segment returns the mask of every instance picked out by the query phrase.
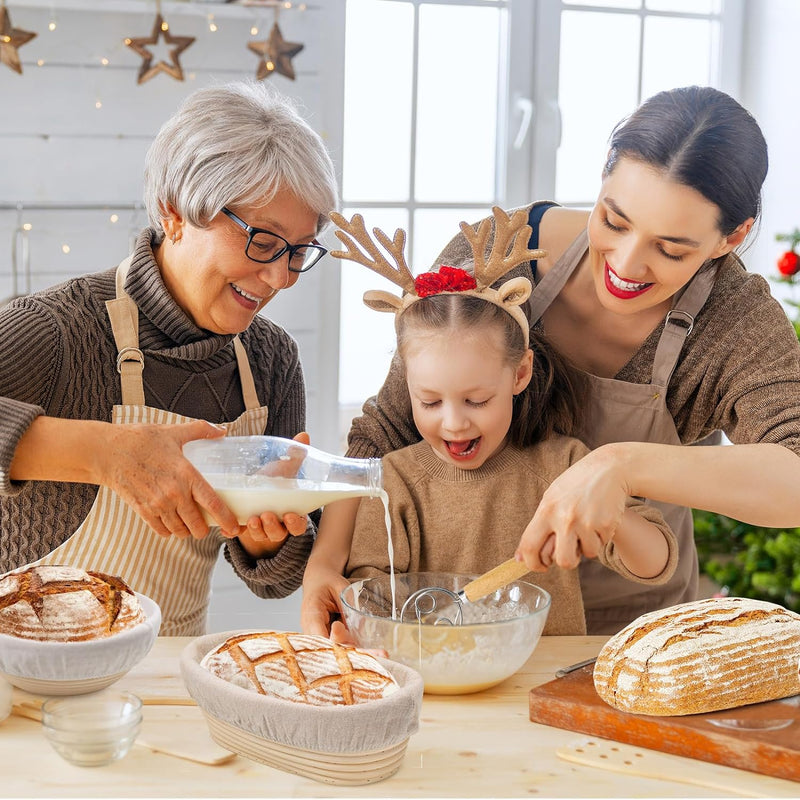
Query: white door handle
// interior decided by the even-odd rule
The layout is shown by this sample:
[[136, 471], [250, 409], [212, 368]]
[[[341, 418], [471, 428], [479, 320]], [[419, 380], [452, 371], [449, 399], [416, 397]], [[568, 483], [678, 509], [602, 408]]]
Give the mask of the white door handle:
[[515, 100], [514, 109], [521, 112], [521, 120], [515, 137], [512, 146], [514, 150], [519, 150], [524, 143], [531, 125], [533, 114], [533, 103], [529, 98], [519, 97]]

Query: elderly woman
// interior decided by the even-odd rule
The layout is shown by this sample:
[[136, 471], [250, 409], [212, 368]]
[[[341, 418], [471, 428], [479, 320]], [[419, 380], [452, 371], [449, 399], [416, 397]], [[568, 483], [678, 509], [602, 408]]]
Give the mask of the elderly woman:
[[[119, 576], [161, 605], [163, 634], [196, 635], [204, 630], [211, 574], [221, 545], [238, 576], [260, 597], [283, 597], [298, 588], [313, 539], [313, 528], [305, 516], [262, 514], [243, 526], [182, 454], [183, 444], [196, 438], [261, 434], [306, 439], [304, 383], [296, 344], [286, 332], [259, 313], [278, 292], [294, 285], [326, 252], [315, 240], [338, 201], [334, 168], [321, 140], [287, 100], [260, 83], [238, 83], [195, 91], [159, 132], [146, 157], [145, 196], [150, 226], [141, 233], [130, 256], [113, 269], [83, 276], [9, 304], [0, 311], [0, 573], [31, 563], [70, 564]], [[217, 524], [209, 529], [204, 513]]]

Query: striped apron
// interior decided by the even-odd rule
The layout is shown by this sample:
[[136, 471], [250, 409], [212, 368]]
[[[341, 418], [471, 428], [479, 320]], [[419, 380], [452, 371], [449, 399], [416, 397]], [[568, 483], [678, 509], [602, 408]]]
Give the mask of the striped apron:
[[[92, 507], [78, 529], [62, 544], [35, 564], [63, 564], [119, 576], [138, 592], [147, 596], [159, 604], [162, 614], [161, 634], [196, 636], [205, 632], [212, 574], [224, 538], [215, 526], [204, 539], [160, 537], [111, 489], [101, 485]], [[119, 265], [116, 275], [116, 299], [106, 303], [118, 351], [117, 368], [121, 376], [122, 404], [114, 407], [111, 418], [114, 424], [142, 423], [169, 424], [191, 422], [191, 418], [145, 405], [142, 375], [144, 359], [138, 344], [138, 307], [123, 289], [130, 262], [130, 257]], [[237, 336], [233, 341], [243, 392], [245, 412], [233, 422], [226, 423], [227, 435], [256, 435], [264, 433], [269, 409], [259, 404], [252, 374], [243, 345]]]

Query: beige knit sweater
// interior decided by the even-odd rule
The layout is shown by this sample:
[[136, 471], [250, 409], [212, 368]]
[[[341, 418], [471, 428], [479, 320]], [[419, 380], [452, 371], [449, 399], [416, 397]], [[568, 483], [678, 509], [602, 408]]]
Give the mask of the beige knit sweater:
[[[394, 567], [397, 572], [444, 571], [479, 575], [513, 556], [523, 530], [530, 521], [545, 490], [555, 478], [589, 451], [576, 439], [558, 436], [525, 450], [509, 445], [478, 469], [466, 470], [444, 463], [424, 441], [389, 454], [383, 458], [384, 487], [388, 494], [394, 552]], [[353, 580], [389, 572], [388, 546], [382, 502], [365, 498], [360, 505], [346, 575]], [[552, 604], [544, 634], [579, 635], [587, 632], [577, 571], [553, 567], [546, 573], [529, 573], [524, 579], [539, 585], [551, 594]], [[675, 537], [658, 510], [631, 499], [628, 506], [658, 526], [669, 545], [669, 561], [663, 572], [653, 579], [642, 579], [630, 573], [620, 561], [612, 540], [601, 557], [602, 563], [631, 580], [651, 584], [665, 583], [674, 573], [678, 557]]]

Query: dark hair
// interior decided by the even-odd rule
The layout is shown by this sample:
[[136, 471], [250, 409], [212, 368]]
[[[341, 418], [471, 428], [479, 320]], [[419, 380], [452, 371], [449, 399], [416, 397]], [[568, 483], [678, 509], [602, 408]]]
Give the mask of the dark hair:
[[694, 189], [720, 209], [718, 225], [722, 235], [728, 236], [743, 222], [752, 216], [757, 221], [761, 211], [761, 189], [768, 170], [767, 146], [761, 130], [752, 115], [730, 96], [714, 88], [691, 86], [661, 92], [648, 99], [634, 112], [615, 127], [610, 138], [610, 149], [603, 173], [604, 177], [613, 171], [620, 158], [630, 157], [663, 170], [670, 179]]
[[[530, 330], [530, 347], [534, 353], [532, 378], [526, 389], [515, 397], [508, 441], [518, 446], [525, 447], [546, 439], [556, 433], [575, 436], [580, 429], [581, 413], [586, 393], [584, 378], [552, 349], [539, 332]], [[492, 328], [501, 331], [505, 345], [504, 357], [507, 364], [516, 368], [526, 351], [522, 329], [516, 320], [499, 306], [475, 296], [466, 294], [439, 294], [423, 298], [409, 305], [397, 319], [397, 339], [399, 356], [403, 359], [410, 337], [414, 334], [456, 329], [469, 330]]]

